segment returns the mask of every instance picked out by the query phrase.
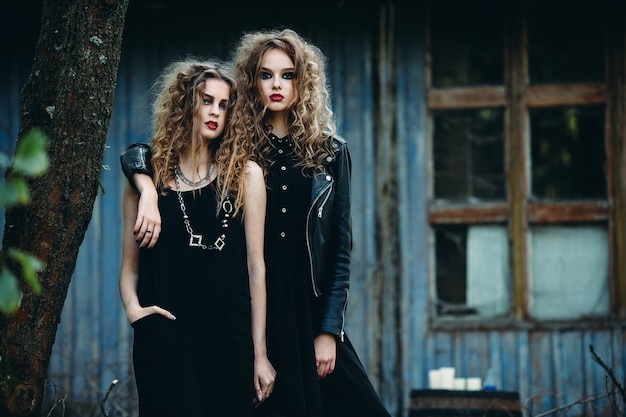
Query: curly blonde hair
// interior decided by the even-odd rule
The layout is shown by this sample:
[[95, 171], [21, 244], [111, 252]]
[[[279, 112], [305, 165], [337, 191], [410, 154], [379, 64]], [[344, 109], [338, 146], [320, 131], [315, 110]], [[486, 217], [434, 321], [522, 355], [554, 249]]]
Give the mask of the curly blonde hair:
[[[203, 60], [193, 57], [188, 57], [182, 60], [170, 63], [162, 72], [151, 89], [157, 95], [152, 107], [152, 121], [154, 132], [151, 145], [154, 186], [163, 191], [168, 188], [167, 184], [174, 180], [176, 167], [179, 163], [182, 155], [189, 153], [194, 171], [198, 168], [200, 154], [204, 141], [200, 133], [200, 126], [196, 114], [201, 105], [205, 89], [205, 82], [210, 79], [225, 81], [230, 86], [230, 97], [227, 108], [227, 130], [233, 106], [237, 96], [237, 86], [232, 67], [224, 62]], [[234, 197], [234, 211], [236, 215], [243, 206], [244, 183], [243, 174], [248, 157], [236, 136], [223, 136], [210, 142], [209, 152], [211, 159], [215, 165], [217, 176], [216, 185], [218, 197], [217, 212], [229, 193]]]
[[320, 166], [323, 160], [333, 153], [332, 140], [336, 132], [336, 125], [330, 103], [330, 94], [325, 71], [326, 59], [319, 48], [309, 43], [292, 29], [245, 32], [234, 50], [233, 61], [240, 92], [232, 114], [231, 134], [235, 136], [245, 138], [248, 151], [265, 170], [272, 162], [268, 155], [271, 149], [269, 135], [272, 128], [268, 122], [267, 106], [259, 95], [260, 72], [262, 60], [269, 50], [278, 49], [284, 51], [294, 63], [295, 71], [293, 79], [298, 98], [289, 110], [287, 123], [290, 135], [293, 139], [293, 147], [303, 169]]

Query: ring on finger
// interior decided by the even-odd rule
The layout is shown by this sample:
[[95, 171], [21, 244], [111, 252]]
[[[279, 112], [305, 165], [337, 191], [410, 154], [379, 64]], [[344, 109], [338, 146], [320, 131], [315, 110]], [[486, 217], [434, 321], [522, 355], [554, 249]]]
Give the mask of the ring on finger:
[[153, 232], [149, 229], [146, 229], [146, 233], [151, 233]]

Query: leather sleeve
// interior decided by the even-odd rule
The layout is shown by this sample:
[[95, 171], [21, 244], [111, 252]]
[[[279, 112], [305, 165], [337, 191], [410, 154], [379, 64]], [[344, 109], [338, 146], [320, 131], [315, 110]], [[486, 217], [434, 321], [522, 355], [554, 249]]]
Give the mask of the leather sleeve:
[[352, 164], [350, 154], [347, 146], [344, 141], [339, 147], [333, 167], [335, 179], [335, 191], [331, 221], [331, 227], [328, 241], [329, 245], [326, 251], [327, 263], [326, 270], [328, 275], [324, 278], [325, 296], [326, 296], [324, 313], [321, 324], [320, 331], [334, 334], [343, 341], [345, 322], [345, 317], [349, 292], [350, 267], [352, 246], [351, 201], [351, 172]]
[[120, 156], [121, 167], [124, 174], [133, 188], [137, 189], [132, 179], [134, 173], [141, 173], [146, 174], [152, 177], [153, 173], [151, 163], [151, 150], [149, 145], [144, 143], [134, 143], [127, 148]]

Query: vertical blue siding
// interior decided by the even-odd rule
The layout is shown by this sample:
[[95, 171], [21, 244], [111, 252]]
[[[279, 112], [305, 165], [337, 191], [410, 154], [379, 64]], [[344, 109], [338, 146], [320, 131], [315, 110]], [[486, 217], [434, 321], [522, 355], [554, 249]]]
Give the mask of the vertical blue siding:
[[404, 356], [402, 365], [403, 371], [404, 398], [408, 399], [411, 389], [428, 387], [428, 370], [447, 364], [452, 364], [451, 359], [441, 358], [435, 335], [428, 329], [428, 317], [430, 309], [429, 229], [427, 221], [428, 181], [428, 170], [429, 163], [426, 97], [425, 84], [424, 14], [421, 6], [411, 14], [407, 8], [397, 8], [395, 33], [397, 133], [398, 153], [399, 210], [400, 226], [399, 235], [402, 257], [402, 298], [400, 304], [404, 318], [403, 329], [405, 337], [403, 348]]

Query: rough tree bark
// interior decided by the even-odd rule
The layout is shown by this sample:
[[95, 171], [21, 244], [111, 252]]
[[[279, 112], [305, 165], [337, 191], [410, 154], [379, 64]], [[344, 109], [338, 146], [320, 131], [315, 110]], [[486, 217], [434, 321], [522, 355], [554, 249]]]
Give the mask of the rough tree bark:
[[0, 416], [40, 416], [46, 375], [58, 324], [80, 246], [91, 218], [94, 202], [98, 192], [106, 137], [111, 115], [121, 49], [123, 28], [129, 0], [43, 0], [41, 27], [33, 67], [28, 80], [22, 91], [23, 106], [19, 138], [34, 127], [42, 127], [49, 140], [50, 169], [44, 176], [30, 181], [31, 201], [28, 206], [7, 209], [2, 251], [9, 247], [16, 247], [30, 252], [46, 263], [46, 268], [38, 275], [42, 286], [41, 296], [34, 295], [27, 285], [22, 285], [23, 295], [21, 306], [16, 313], [0, 317]]

